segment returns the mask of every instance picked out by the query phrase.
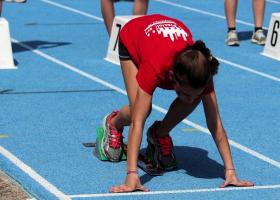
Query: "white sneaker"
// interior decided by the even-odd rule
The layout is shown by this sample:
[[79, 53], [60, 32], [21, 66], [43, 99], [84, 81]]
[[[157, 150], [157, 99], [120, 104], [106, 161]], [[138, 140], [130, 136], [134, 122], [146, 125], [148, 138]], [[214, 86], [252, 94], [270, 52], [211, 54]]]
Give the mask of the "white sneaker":
[[251, 42], [259, 45], [265, 45], [266, 41], [266, 35], [265, 37], [264, 33], [262, 29], [261, 29], [257, 30], [257, 31], [253, 33], [251, 40]]
[[230, 31], [229, 31], [227, 35], [226, 44], [229, 46], [238, 46], [240, 45], [238, 37], [236, 30], [232, 30]]
[[14, 3], [26, 3], [27, 0], [4, 0], [5, 2]]
[[113, 162], [117, 162], [121, 160], [122, 155], [123, 151], [123, 136], [122, 134], [123, 130], [118, 130], [112, 125], [111, 120], [111, 119], [117, 115], [118, 111], [115, 111], [110, 114], [104, 117], [103, 122], [103, 126], [104, 134], [102, 143], [104, 151], [105, 154], [108, 159]]

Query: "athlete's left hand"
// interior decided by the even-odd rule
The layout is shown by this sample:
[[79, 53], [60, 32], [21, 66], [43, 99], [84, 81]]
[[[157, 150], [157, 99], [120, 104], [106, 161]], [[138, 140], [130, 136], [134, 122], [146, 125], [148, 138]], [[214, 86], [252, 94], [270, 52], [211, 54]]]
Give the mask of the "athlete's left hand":
[[236, 174], [235, 170], [227, 170], [225, 173], [225, 179], [224, 183], [220, 185], [220, 188], [224, 188], [228, 186], [243, 187], [250, 187], [254, 186], [254, 183], [253, 183], [249, 181], [239, 180]]

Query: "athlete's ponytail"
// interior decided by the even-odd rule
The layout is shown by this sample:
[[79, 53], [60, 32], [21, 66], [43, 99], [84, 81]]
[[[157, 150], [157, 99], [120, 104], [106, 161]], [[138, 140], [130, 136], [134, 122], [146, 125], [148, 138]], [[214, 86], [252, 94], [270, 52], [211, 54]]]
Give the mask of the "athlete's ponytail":
[[208, 59], [210, 68], [211, 70], [211, 74], [213, 75], [217, 74], [218, 70], [219, 63], [217, 59], [213, 56], [212, 55], [210, 50], [206, 46], [204, 42], [200, 40], [197, 40], [194, 44], [192, 48], [199, 51]]
[[217, 59], [211, 55], [211, 52], [201, 40], [197, 40], [193, 45], [190, 45], [176, 56], [173, 69], [174, 75], [176, 80], [182, 85], [189, 85], [194, 88], [198, 88], [205, 87], [212, 77], [214, 75], [218, 72], [218, 67], [219, 63]]

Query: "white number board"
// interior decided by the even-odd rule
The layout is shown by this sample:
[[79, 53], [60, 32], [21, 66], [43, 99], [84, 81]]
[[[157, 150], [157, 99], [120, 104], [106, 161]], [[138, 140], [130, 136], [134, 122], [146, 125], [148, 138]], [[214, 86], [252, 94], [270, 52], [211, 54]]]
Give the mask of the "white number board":
[[269, 57], [279, 60], [280, 60], [280, 13], [273, 13], [270, 21], [269, 28], [267, 36], [267, 38], [263, 53], [262, 54]]
[[106, 60], [113, 63], [118, 65], [120, 64], [119, 59], [118, 48], [119, 34], [122, 27], [129, 21], [134, 18], [141, 16], [142, 15], [133, 15], [131, 16], [116, 16], [114, 19], [112, 27], [111, 34], [107, 51], [107, 56], [106, 54], [105, 60]]

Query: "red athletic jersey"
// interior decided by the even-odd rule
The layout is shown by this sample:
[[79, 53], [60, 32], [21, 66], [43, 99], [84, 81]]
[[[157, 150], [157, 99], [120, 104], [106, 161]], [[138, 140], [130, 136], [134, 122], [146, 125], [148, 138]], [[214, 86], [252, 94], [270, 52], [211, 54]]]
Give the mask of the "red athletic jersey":
[[[189, 45], [193, 44], [192, 34], [189, 30], [183, 23], [176, 19], [158, 14], [148, 15], [133, 19], [126, 24], [122, 29], [120, 33], [120, 40], [127, 49], [134, 63], [136, 64], [138, 71], [136, 78], [140, 87], [151, 96], [153, 93], [157, 86], [164, 89], [174, 89], [174, 82], [170, 75], [170, 69], [172, 71], [174, 59], [177, 53], [181, 51]], [[203, 94], [207, 94], [213, 91], [213, 83], [211, 83], [203, 93]]]

